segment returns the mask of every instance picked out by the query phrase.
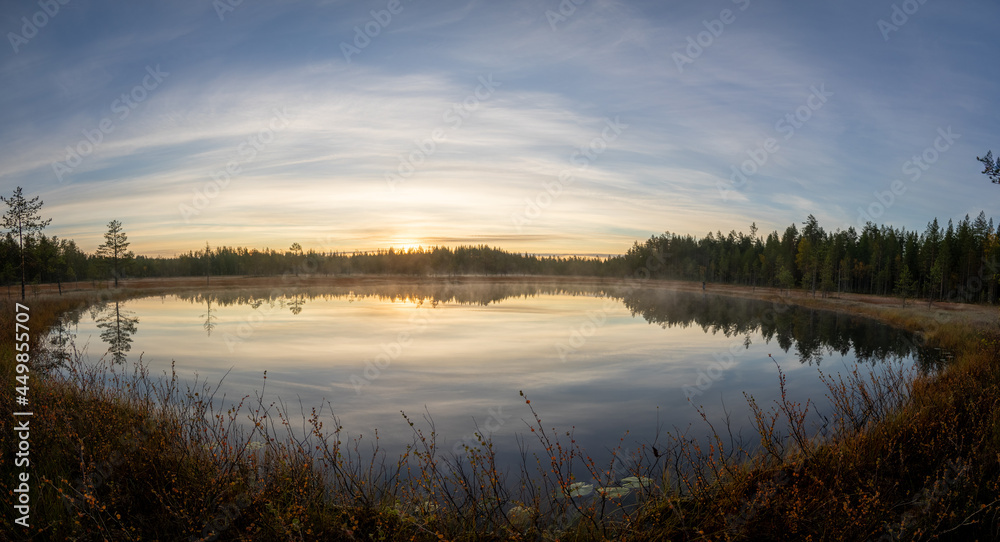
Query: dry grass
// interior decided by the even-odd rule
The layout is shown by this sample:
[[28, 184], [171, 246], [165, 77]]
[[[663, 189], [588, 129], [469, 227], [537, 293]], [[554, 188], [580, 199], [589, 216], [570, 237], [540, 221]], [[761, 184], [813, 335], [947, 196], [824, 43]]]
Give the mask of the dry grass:
[[[209, 385], [178, 386], [177, 380], [150, 378], [141, 366], [85, 365], [75, 357], [60, 374], [31, 373], [33, 506], [31, 529], [25, 532], [5, 513], [0, 532], [24, 534], [38, 539], [394, 540], [988, 540], [1000, 537], [1000, 376], [994, 308], [912, 305], [850, 297], [819, 299], [793, 294], [792, 302], [867, 315], [919, 333], [955, 358], [940, 374], [918, 375], [901, 370], [827, 377], [830, 400], [837, 407], [826, 436], [811, 434], [804, 422], [808, 406], [782, 398], [772, 406], [751, 404], [759, 440], [747, 446], [729, 439], [723, 426], [705, 443], [665, 438], [659, 449], [641, 448], [626, 456], [619, 450], [610, 465], [598, 465], [578, 446], [571, 431], [548, 428], [525, 397], [536, 442], [524, 450], [521, 472], [500, 472], [490, 442], [483, 438], [460, 458], [437, 448], [432, 421], [413, 421], [413, 444], [402, 457], [391, 459], [377, 450], [377, 442], [343, 441], [337, 424], [324, 427], [325, 409], [296, 411], [283, 404], [263, 404], [260, 393], [225, 411], [216, 411]], [[29, 301], [33, 333], [53, 324], [61, 313], [104, 295], [137, 295], [195, 288], [204, 282], [187, 280], [153, 282], [114, 293], [85, 287], [60, 296], [43, 293]], [[11, 511], [14, 435], [9, 415], [0, 425], [5, 451], [0, 458], [4, 506]], [[0, 346], [5, 381], [13, 382], [13, 346], [7, 338]], [[13, 300], [0, 302], [0, 329], [13, 330]], [[722, 293], [767, 299], [777, 292], [730, 288]], [[0, 402], [13, 411], [14, 391], [12, 385], [0, 387]], [[246, 287], [244, 279], [212, 279], [213, 287]], [[700, 290], [700, 283], [657, 283], [662, 288]], [[307, 285], [324, 285], [322, 279], [306, 279]], [[589, 487], [580, 480], [597, 480], [599, 487]], [[250, 429], [238, 422], [250, 418]]]

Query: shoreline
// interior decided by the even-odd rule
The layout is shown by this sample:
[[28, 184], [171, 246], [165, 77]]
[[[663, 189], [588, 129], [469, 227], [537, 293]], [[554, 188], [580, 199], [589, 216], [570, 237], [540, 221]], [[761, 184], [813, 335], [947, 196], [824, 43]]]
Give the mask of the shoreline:
[[[255, 414], [254, 420], [269, 439], [267, 458], [286, 457], [277, 463], [247, 452], [249, 444], [217, 450], [212, 443], [228, 441], [235, 413], [189, 432], [186, 412], [204, 403], [189, 393], [161, 410], [139, 386], [123, 396], [100, 388], [84, 389], [67, 382], [32, 381], [36, 395], [32, 403], [40, 416], [32, 421], [32, 449], [45, 450], [45, 483], [38, 486], [34, 518], [48, 518], [59, 534], [114, 533], [110, 515], [133, 526], [138, 534], [158, 532], [167, 525], [174, 533], [202, 533], [219, 513], [218, 503], [238, 503], [240, 512], [225, 527], [247, 536], [264, 523], [277, 532], [297, 523], [331, 536], [352, 532], [385, 532], [419, 541], [461, 536], [577, 536], [579, 540], [601, 539], [613, 532], [623, 540], [672, 539], [766, 539], [773, 532], [821, 538], [832, 530], [842, 535], [832, 539], [871, 539], [888, 532], [933, 532], [936, 528], [964, 529], [965, 534], [993, 532], [989, 522], [978, 525], [968, 519], [1000, 507], [1000, 456], [996, 452], [994, 420], [1000, 419], [1000, 373], [997, 362], [996, 306], [911, 301], [904, 307], [899, 298], [853, 294], [813, 298], [810, 292], [709, 284], [704, 293], [868, 317], [924, 336], [930, 345], [953, 351], [955, 360], [938, 373], [908, 382], [885, 380], [870, 387], [854, 375], [831, 390], [841, 407], [833, 417], [836, 438], [820, 442], [807, 437], [800, 405], [787, 402], [755, 411], [763, 442], [773, 443], [785, 429], [805, 440], [754, 454], [739, 447], [724, 456], [721, 439], [704, 452], [678, 441], [667, 450], [639, 450], [634, 480], [663, 484], [647, 489], [626, 522], [604, 514], [605, 500], [546, 502], [507, 496], [500, 507], [486, 495], [461, 493], [471, 479], [441, 480], [434, 458], [433, 445], [421, 444], [399, 468], [414, 468], [418, 478], [357, 492], [382, 470], [353, 472], [341, 455], [341, 443], [310, 452], [296, 440], [285, 442], [288, 412], [277, 412], [279, 423]], [[55, 284], [31, 289], [28, 298], [36, 333], [79, 304], [134, 297], [245, 288], [310, 288], [390, 285], [533, 284], [702, 292], [700, 282], [568, 276], [465, 276], [431, 277], [370, 275], [339, 277], [213, 277], [206, 286], [204, 277], [128, 280], [115, 290], [84, 283], [67, 284], [61, 297]], [[543, 495], [565, 494], [580, 484], [562, 475], [578, 450], [546, 431], [528, 400], [535, 421], [532, 428], [555, 453]], [[476, 482], [498, 495], [500, 477], [491, 449], [468, 452], [485, 470], [474, 473]], [[471, 508], [490, 506], [493, 529], [466, 522], [468, 509], [456, 498], [472, 498]], [[690, 479], [659, 464], [665, 452], [676, 461], [688, 457], [701, 474]], [[157, 496], [178, 492], [189, 502], [179, 515], [161, 507]], [[158, 420], [123, 449], [117, 435], [134, 434], [137, 420]], [[428, 483], [445, 492], [445, 500], [427, 506]], [[563, 525], [558, 515], [575, 508], [578, 521]], [[207, 475], [220, 492], [208, 499], [203, 489]], [[174, 472], [170, 482], [142, 473]], [[306, 469], [320, 458], [332, 471]], [[8, 390], [0, 395], [12, 409], [14, 395]], [[331, 490], [326, 474], [341, 473]], [[920, 519], [932, 512], [941, 514], [934, 523]], [[449, 507], [431, 515], [422, 506]], [[288, 501], [279, 511], [263, 503]], [[517, 514], [529, 514], [530, 522], [513, 521]], [[957, 520], [944, 520], [951, 511], [961, 512]], [[111, 484], [136, 479], [135, 487]], [[586, 465], [598, 479], [601, 475], [596, 465]], [[954, 489], [946, 499], [939, 487]], [[182, 390], [168, 388], [169, 397]]]
[[[662, 289], [681, 292], [713, 294], [864, 315], [894, 325], [899, 325], [914, 331], [926, 331], [926, 327], [948, 323], [961, 323], [977, 328], [987, 328], [1000, 322], [1000, 307], [980, 304], [936, 301], [929, 306], [925, 299], [907, 299], [905, 307], [900, 298], [869, 294], [846, 293], [822, 295], [799, 289], [785, 290], [780, 288], [710, 283], [703, 291], [700, 283], [692, 281], [657, 279], [640, 279], [563, 275], [455, 275], [423, 276], [401, 275], [353, 275], [341, 276], [307, 275], [298, 276], [285, 275], [273, 277], [229, 276], [212, 277], [206, 285], [204, 277], [175, 277], [121, 280], [118, 289], [108, 287], [107, 283], [77, 282], [63, 284], [61, 295], [56, 284], [29, 286], [27, 298], [70, 296], [94, 294], [113, 295], [123, 294], [154, 295], [185, 291], [201, 291], [214, 289], [347, 287], [400, 284], [405, 285], [445, 284], [460, 285], [509, 283], [514, 284], [567, 284], [601, 287], [623, 286]], [[17, 300], [17, 295], [7, 295], [9, 300]]]

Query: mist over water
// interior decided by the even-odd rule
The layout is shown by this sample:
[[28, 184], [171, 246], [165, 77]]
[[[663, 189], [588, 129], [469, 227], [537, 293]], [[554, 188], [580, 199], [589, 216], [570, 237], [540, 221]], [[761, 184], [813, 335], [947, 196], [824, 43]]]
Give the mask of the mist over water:
[[414, 439], [401, 410], [429, 434], [432, 422], [439, 446], [448, 453], [476, 443], [476, 431], [492, 438], [501, 463], [517, 464], [518, 445], [515, 436], [527, 434], [532, 415], [519, 392], [523, 391], [547, 428], [572, 432], [585, 449], [598, 459], [619, 445], [627, 450], [674, 432], [702, 438], [708, 431], [696, 405], [716, 424], [728, 416], [734, 433], [753, 440], [744, 393], [766, 407], [779, 395], [777, 364], [786, 375], [791, 398], [814, 401], [816, 430], [820, 431], [826, 391], [818, 373], [850, 372], [856, 363], [878, 371], [886, 363], [913, 365], [920, 354], [912, 335], [863, 318], [760, 301], [662, 289], [488, 282], [463, 284], [430, 281], [416, 284], [376, 284], [361, 287], [282, 290], [224, 290], [141, 298], [90, 307], [69, 317], [66, 332], [95, 359], [103, 356], [128, 365], [142, 357], [153, 375], [169, 373], [172, 361], [182, 382], [222, 383], [214, 398], [224, 407], [263, 390], [265, 405], [280, 399], [294, 416], [328, 402], [347, 434], [371, 443], [377, 428], [380, 446], [393, 457]]

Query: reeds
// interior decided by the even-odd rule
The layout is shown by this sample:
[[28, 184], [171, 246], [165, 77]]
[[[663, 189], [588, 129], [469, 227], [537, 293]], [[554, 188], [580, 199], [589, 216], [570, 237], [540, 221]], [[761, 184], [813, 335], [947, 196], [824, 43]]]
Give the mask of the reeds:
[[[989, 539], [997, 535], [1000, 492], [1000, 368], [995, 330], [936, 324], [927, 339], [953, 352], [955, 359], [938, 373], [920, 374], [899, 365], [824, 376], [830, 408], [819, 428], [810, 421], [816, 405], [789, 400], [780, 366], [776, 385], [781, 397], [771, 406], [747, 397], [757, 436], [746, 441], [733, 436], [727, 420], [705, 420], [711, 438], [698, 441], [679, 431], [654, 436], [636, 450], [625, 450], [625, 436], [605, 463], [598, 463], [575, 441], [573, 429], [548, 427], [525, 396], [526, 436], [518, 441], [522, 461], [516, 473], [500, 469], [492, 441], [481, 431], [458, 452], [440, 447], [432, 418], [401, 414], [412, 430], [412, 444], [397, 458], [383, 451], [378, 434], [367, 440], [348, 438], [328, 405], [307, 406], [265, 401], [266, 373], [260, 392], [232, 400], [214, 395], [218, 385], [201, 382], [182, 385], [176, 375], [151, 376], [141, 361], [129, 368], [105, 362], [87, 363], [74, 351], [58, 371], [45, 371], [37, 334], [31, 345], [39, 364], [31, 379], [33, 496], [32, 527], [26, 531], [4, 514], [1, 531], [40, 539], [297, 540], [868, 540]], [[53, 324], [61, 313], [86, 298], [41, 298], [32, 304], [33, 333]], [[12, 429], [8, 416], [0, 428], [7, 451], [0, 458], [4, 487], [13, 476]], [[3, 375], [11, 377], [12, 345], [0, 343]], [[0, 306], [0, 329], [12, 329], [13, 306]], [[13, 410], [13, 387], [0, 387], [0, 403]], [[902, 325], [919, 330], [922, 320], [907, 312]], [[13, 493], [3, 491], [3, 504], [10, 510]]]

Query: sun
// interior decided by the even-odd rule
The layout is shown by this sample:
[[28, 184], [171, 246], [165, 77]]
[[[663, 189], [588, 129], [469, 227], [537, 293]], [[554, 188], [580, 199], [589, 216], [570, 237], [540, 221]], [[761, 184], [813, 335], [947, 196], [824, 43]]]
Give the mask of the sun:
[[416, 250], [424, 245], [418, 241], [408, 239], [406, 240], [395, 240], [390, 243], [390, 246], [395, 249], [405, 251]]

